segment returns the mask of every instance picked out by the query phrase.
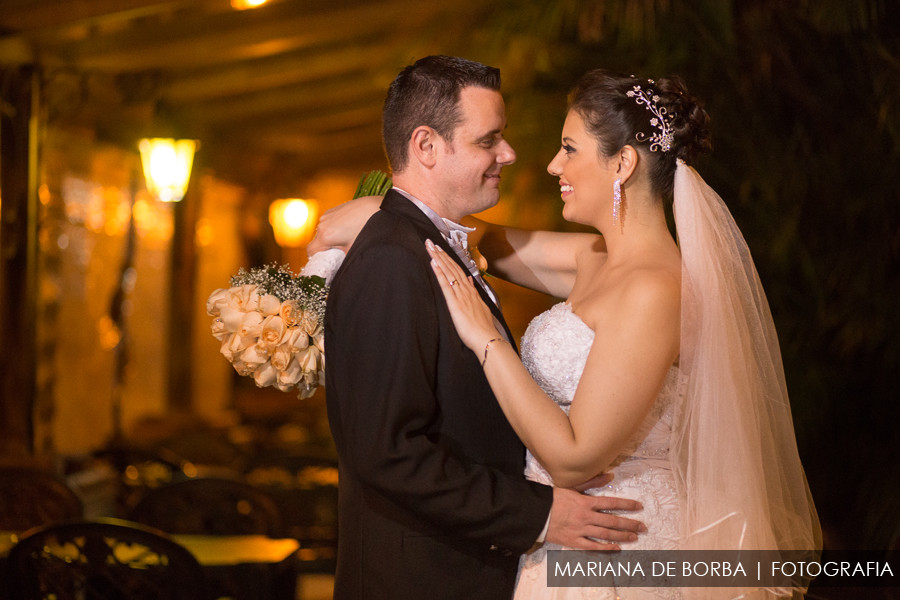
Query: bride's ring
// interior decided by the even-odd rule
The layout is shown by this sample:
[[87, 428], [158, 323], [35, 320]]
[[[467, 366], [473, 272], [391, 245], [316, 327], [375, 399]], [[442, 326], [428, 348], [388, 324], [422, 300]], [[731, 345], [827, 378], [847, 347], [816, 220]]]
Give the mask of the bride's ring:
[[451, 287], [458, 283], [458, 280], [455, 279], [451, 281], [450, 284]]

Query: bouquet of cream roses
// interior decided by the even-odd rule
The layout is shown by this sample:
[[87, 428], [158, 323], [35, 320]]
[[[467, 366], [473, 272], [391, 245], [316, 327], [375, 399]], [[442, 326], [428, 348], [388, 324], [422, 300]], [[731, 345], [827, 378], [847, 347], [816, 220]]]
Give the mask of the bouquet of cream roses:
[[[212, 292], [207, 301], [207, 313], [213, 317], [212, 334], [221, 344], [220, 351], [241, 375], [252, 376], [259, 387], [273, 386], [282, 391], [289, 391], [297, 387], [300, 399], [311, 397], [319, 385], [324, 385], [324, 335], [323, 324], [328, 288], [345, 255], [341, 250], [331, 249], [313, 255], [299, 275], [295, 275], [285, 266], [267, 265], [246, 271], [242, 269], [231, 279], [229, 289], [220, 288]], [[392, 182], [388, 175], [378, 170], [362, 175], [354, 196], [385, 195]]]
[[298, 389], [299, 398], [309, 398], [324, 381], [324, 339], [323, 322], [328, 286], [344, 255], [341, 250], [327, 250], [313, 256], [298, 276], [285, 267], [274, 264], [247, 270], [242, 269], [230, 281], [231, 288], [214, 290], [207, 301], [207, 313], [213, 317], [212, 334], [221, 344], [220, 351], [241, 375], [252, 376], [259, 387], [273, 386], [282, 391]]

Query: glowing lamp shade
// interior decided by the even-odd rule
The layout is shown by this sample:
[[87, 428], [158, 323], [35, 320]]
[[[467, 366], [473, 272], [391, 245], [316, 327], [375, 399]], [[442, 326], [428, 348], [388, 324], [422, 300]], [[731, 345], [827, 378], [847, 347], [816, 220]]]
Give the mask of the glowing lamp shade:
[[276, 242], [282, 247], [298, 247], [304, 245], [311, 240], [318, 217], [318, 206], [315, 201], [292, 198], [276, 200], [269, 207], [269, 221], [272, 226]]
[[179, 202], [184, 196], [188, 187], [192, 166], [194, 153], [198, 143], [194, 140], [179, 140], [162, 138], [142, 139], [139, 145], [147, 190], [156, 198], [165, 202]]
[[269, 0], [231, 0], [231, 7], [237, 10], [242, 10], [256, 8], [264, 4]]

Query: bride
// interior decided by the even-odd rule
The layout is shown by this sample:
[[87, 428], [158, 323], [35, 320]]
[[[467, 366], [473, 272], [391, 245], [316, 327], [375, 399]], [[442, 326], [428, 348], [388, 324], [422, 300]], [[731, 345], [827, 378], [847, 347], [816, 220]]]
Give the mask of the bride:
[[[726, 207], [689, 164], [708, 144], [708, 116], [679, 79], [642, 80], [598, 70], [587, 73], [573, 90], [560, 150], [547, 169], [560, 180], [564, 219], [594, 227], [602, 236], [516, 230], [473, 220], [478, 232], [469, 236], [488, 260], [492, 274], [566, 300], [533, 320], [522, 341], [522, 358], [499, 335], [468, 274], [434, 246], [428, 250], [462, 341], [478, 356], [503, 411], [529, 451], [525, 475], [542, 482], [570, 488], [605, 470], [616, 474], [610, 486], [588, 492], [640, 499], [648, 532], [622, 549], [807, 550], [821, 548], [818, 522], [797, 451], [778, 343], [765, 297], [744, 240]], [[547, 544], [521, 559], [515, 598], [763, 597], [791, 596], [791, 589], [653, 588], [547, 588]], [[664, 201], [673, 197], [678, 242], [672, 238], [665, 219]]]

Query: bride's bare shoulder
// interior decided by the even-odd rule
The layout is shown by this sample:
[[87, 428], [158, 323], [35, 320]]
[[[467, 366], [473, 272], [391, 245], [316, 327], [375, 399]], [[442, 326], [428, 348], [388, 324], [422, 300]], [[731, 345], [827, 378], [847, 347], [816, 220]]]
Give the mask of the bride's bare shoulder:
[[616, 295], [616, 313], [621, 320], [644, 324], [652, 329], [660, 330], [679, 327], [681, 303], [681, 270], [670, 265], [654, 264], [635, 269], [621, 282], [620, 293]]

